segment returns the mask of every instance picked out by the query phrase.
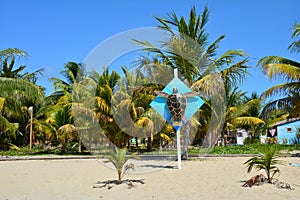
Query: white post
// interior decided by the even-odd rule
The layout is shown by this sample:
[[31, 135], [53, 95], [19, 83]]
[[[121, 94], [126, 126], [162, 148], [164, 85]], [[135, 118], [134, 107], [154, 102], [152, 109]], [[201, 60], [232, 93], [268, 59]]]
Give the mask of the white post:
[[178, 130], [176, 131], [177, 139], [177, 155], [178, 165], [178, 169], [181, 169], [181, 156], [180, 141], [180, 130]]
[[[180, 129], [176, 131], [177, 139], [177, 155], [178, 165], [178, 169], [181, 169], [181, 154], [180, 139]], [[176, 68], [174, 68], [174, 77], [176, 77], [177, 79], [178, 75], [178, 69]]]
[[32, 130], [33, 116], [33, 108], [31, 105], [28, 109], [28, 110], [30, 113], [30, 137], [29, 135], [30, 139], [30, 153], [32, 150]]
[[174, 77], [176, 77], [177, 79], [178, 75], [178, 69], [176, 68], [174, 68]]

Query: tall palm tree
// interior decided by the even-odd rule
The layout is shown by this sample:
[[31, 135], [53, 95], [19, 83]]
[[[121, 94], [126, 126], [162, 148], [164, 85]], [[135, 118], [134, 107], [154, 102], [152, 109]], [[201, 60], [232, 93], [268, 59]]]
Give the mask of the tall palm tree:
[[30, 73], [26, 72], [22, 72], [25, 70], [26, 66], [22, 65], [17, 68], [14, 67], [15, 62], [16, 58], [22, 58], [22, 57], [26, 58], [28, 55], [25, 51], [15, 48], [13, 49], [9, 48], [4, 50], [0, 51], [0, 63], [1, 61], [0, 69], [0, 77], [23, 79], [33, 83], [36, 83], [38, 76], [38, 75], [42, 75], [42, 73], [43, 69], [35, 70], [37, 71]]
[[71, 105], [70, 104], [63, 107], [63, 108], [56, 113], [55, 118], [54, 124], [57, 129], [57, 138], [58, 142], [62, 145], [62, 151], [63, 153], [67, 152], [67, 145], [70, 141], [75, 140], [79, 140], [78, 135], [78, 131], [74, 125], [74, 121], [72, 113]]
[[246, 124], [241, 127], [245, 129], [246, 130], [250, 130], [252, 140], [251, 142], [253, 143], [255, 138], [258, 138], [260, 133], [261, 134], [264, 131], [266, 126], [267, 126], [268, 121], [264, 119], [263, 120], [261, 110], [262, 112], [263, 103], [262, 105], [263, 102], [259, 95], [255, 92], [252, 92], [250, 96], [246, 96], [243, 100], [242, 103], [245, 104], [248, 102], [252, 101], [254, 103], [250, 105], [247, 112], [246, 112], [245, 116], [258, 118], [265, 122], [263, 123], [258, 123]]
[[9, 122], [3, 115], [4, 108], [5, 102], [5, 98], [0, 97], [0, 149], [5, 150], [6, 150], [9, 148], [9, 144], [16, 138], [16, 134], [15, 134], [17, 127], [13, 125], [15, 124]]
[[64, 101], [65, 104], [70, 103], [72, 100], [72, 93], [74, 84], [75, 84], [81, 81], [86, 77], [85, 70], [84, 66], [82, 64], [73, 62], [69, 62], [65, 64], [64, 68], [65, 69], [61, 71], [61, 73], [65, 79], [65, 80], [58, 78], [54, 77], [49, 79], [52, 83], [55, 91], [51, 94], [50, 94], [48, 98], [52, 97], [50, 98], [56, 99], [56, 101], [61, 100], [59, 101]]
[[96, 83], [95, 94], [95, 107], [94, 112], [95, 112], [100, 126], [106, 138], [112, 143], [119, 148], [123, 148], [131, 137], [130, 135], [126, 134], [126, 130], [122, 126], [126, 125], [126, 121], [127, 119], [123, 119], [130, 110], [130, 113], [136, 114], [134, 104], [126, 98], [129, 96], [120, 89], [121, 78], [119, 74], [115, 71], [110, 72], [106, 66], [101, 75], [99, 72], [93, 71], [91, 75], [91, 79]]
[[117, 84], [120, 80], [120, 75], [115, 71], [109, 72], [109, 68], [105, 67], [101, 74], [96, 71], [92, 71], [91, 78], [96, 85], [95, 92], [95, 106], [94, 111], [96, 115], [98, 121], [103, 133], [109, 140], [111, 142], [118, 147], [124, 147], [127, 143], [129, 136], [122, 131], [118, 126], [115, 120], [114, 120], [112, 103], [113, 99], [113, 95], [117, 87]]
[[[289, 117], [300, 117], [299, 112], [300, 114], [300, 62], [278, 56], [266, 56], [258, 61], [258, 66], [260, 66], [265, 74], [271, 79], [276, 78], [282, 78], [285, 82], [274, 86], [265, 91], [262, 95], [263, 99], [264, 98], [282, 96], [270, 102], [264, 107], [263, 112], [264, 117], [267, 118], [272, 111], [277, 110], [284, 110], [289, 112]], [[295, 40], [288, 48], [291, 52], [296, 53], [300, 53], [300, 42], [299, 38], [300, 30], [300, 23], [295, 23], [293, 27], [293, 32], [292, 36]]]
[[[39, 104], [43, 100], [44, 92], [42, 87], [36, 85], [37, 75], [41, 74], [42, 69], [32, 73], [22, 72], [27, 66], [21, 66], [15, 69], [14, 64], [16, 58], [25, 57], [28, 55], [25, 51], [17, 49], [6, 49], [0, 52], [0, 95], [3, 99], [3, 102], [1, 110], [2, 122], [6, 121], [15, 124], [19, 128], [15, 129], [19, 132], [16, 142], [17, 145], [22, 145], [27, 143], [28, 136], [24, 133], [27, 131], [25, 130], [27, 123], [29, 115], [26, 108], [30, 106]], [[14, 130], [13, 128], [8, 130]]]
[[40, 145], [44, 145], [44, 147], [45, 147], [56, 139], [56, 130], [54, 125], [52, 124], [54, 121], [55, 116], [51, 117], [52, 111], [51, 106], [48, 105], [47, 102], [42, 102], [42, 103], [34, 105], [33, 108], [33, 116], [32, 120], [28, 119], [28, 124], [27, 122], [26, 130], [30, 131], [30, 127], [32, 126], [32, 132], [33, 136], [32, 141], [35, 142]]
[[49, 110], [49, 114], [56, 125], [57, 123], [57, 117], [65, 116], [69, 116], [70, 120], [64, 121], [62, 122], [66, 124], [60, 124], [61, 126], [55, 125], [57, 129], [57, 133], [62, 137], [58, 137], [63, 145], [63, 151], [67, 150], [65, 144], [69, 139], [67, 138], [74, 138], [77, 133], [76, 139], [78, 142], [79, 151], [81, 151], [81, 143], [80, 136], [78, 139], [78, 131], [74, 124], [73, 113], [71, 108], [74, 102], [78, 103], [79, 99], [84, 95], [79, 92], [75, 90], [78, 89], [78, 85], [83, 84], [82, 82], [87, 79], [87, 75], [85, 71], [85, 67], [81, 63], [69, 62], [65, 64], [64, 69], [61, 73], [65, 79], [62, 79], [54, 77], [49, 79], [52, 83], [55, 91], [46, 98], [50, 105], [52, 105], [51, 110]]
[[[212, 73], [218, 73], [226, 84], [231, 85], [236, 85], [246, 77], [246, 72], [247, 66], [245, 66], [247, 59], [236, 62], [236, 58], [245, 56], [244, 52], [236, 50], [231, 50], [226, 52], [218, 58], [216, 58], [217, 51], [220, 41], [226, 36], [222, 35], [209, 45], [208, 38], [208, 33], [204, 30], [209, 18], [209, 10], [205, 7], [201, 15], [197, 15], [195, 6], [190, 11], [188, 20], [183, 17], [178, 17], [173, 11], [165, 18], [155, 17], [161, 24], [157, 27], [167, 32], [171, 35], [171, 39], [163, 44], [164, 48], [158, 48], [147, 42], [136, 41], [141, 45], [145, 46], [144, 50], [148, 52], [152, 52], [154, 56], [159, 58], [160, 62], [172, 69], [177, 68], [182, 78], [193, 90], [203, 94], [204, 92], [208, 96], [212, 96], [214, 90], [214, 95], [219, 95], [222, 88], [220, 88], [221, 84], [212, 85], [212, 82], [208, 83], [208, 80], [214, 80]], [[184, 133], [184, 151], [183, 158], [187, 158], [188, 138], [190, 128], [190, 124], [188, 121]], [[176, 28], [174, 32], [172, 28]]]
[[[256, 96], [252, 96], [253, 98], [247, 98], [244, 93], [236, 89], [235, 89], [231, 92], [230, 92], [228, 97], [225, 99], [228, 99], [227, 104], [227, 108], [224, 127], [223, 128], [223, 138], [225, 133], [226, 134], [231, 130], [235, 130], [238, 128], [244, 128], [251, 131], [252, 135], [251, 134], [252, 141], [254, 141], [255, 133], [257, 130], [255, 128], [256, 126], [265, 124], [265, 122], [259, 118], [259, 112], [257, 112], [257, 106], [260, 104], [261, 100], [257, 98], [255, 98]], [[243, 101], [242, 102], [243, 99], [247, 99]]]

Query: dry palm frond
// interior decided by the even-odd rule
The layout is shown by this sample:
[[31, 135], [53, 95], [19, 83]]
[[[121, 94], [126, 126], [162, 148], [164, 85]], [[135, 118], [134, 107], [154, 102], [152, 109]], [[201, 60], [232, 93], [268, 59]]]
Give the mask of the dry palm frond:
[[232, 121], [233, 124], [238, 125], [253, 125], [260, 124], [264, 124], [266, 123], [262, 120], [256, 117], [236, 117], [238, 118], [234, 118]]

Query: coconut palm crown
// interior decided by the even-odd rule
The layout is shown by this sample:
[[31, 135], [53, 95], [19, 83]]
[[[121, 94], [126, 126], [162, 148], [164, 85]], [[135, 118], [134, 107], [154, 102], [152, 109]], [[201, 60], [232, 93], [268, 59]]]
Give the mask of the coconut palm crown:
[[[265, 91], [262, 95], [264, 98], [281, 96], [266, 105], [263, 111], [264, 117], [268, 117], [268, 112], [276, 110], [284, 110], [290, 113], [288, 117], [299, 117], [300, 109], [300, 62], [278, 56], [267, 56], [259, 60], [258, 64], [262, 69], [265, 74], [271, 79], [278, 78], [282, 78], [285, 82], [274, 86]], [[288, 48], [292, 53], [300, 53], [300, 41], [297, 37], [299, 38], [300, 32], [300, 23], [295, 23], [293, 27], [293, 31], [292, 38], [296, 38], [295, 39]]]

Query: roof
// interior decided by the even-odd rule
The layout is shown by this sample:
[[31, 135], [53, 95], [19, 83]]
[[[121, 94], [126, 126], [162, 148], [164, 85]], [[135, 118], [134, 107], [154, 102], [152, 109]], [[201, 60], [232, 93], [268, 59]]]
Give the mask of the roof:
[[290, 119], [283, 120], [275, 123], [270, 126], [272, 127], [277, 126], [289, 123], [293, 122], [298, 121], [300, 120], [300, 118], [288, 118]]

